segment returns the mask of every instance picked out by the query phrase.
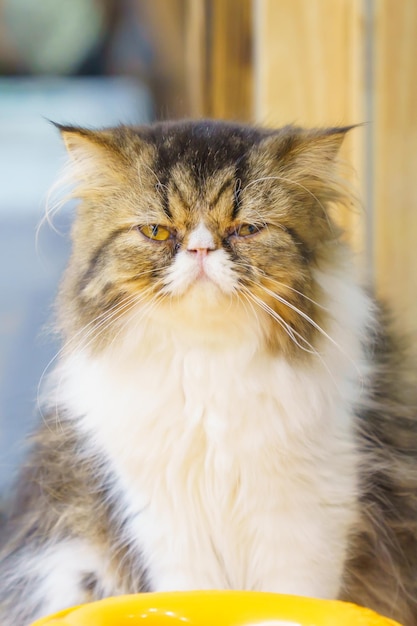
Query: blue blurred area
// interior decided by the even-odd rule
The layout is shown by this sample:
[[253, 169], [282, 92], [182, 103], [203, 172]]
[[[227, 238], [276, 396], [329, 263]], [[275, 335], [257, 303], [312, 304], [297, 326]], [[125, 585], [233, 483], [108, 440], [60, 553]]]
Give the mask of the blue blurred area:
[[44, 211], [47, 193], [65, 161], [65, 154], [57, 130], [47, 120], [93, 127], [98, 127], [125, 123], [142, 124], [152, 120], [152, 102], [148, 89], [133, 79], [118, 77], [74, 77], [70, 78], [0, 78], [0, 313], [0, 493], [10, 485], [15, 470], [24, 453], [25, 434], [31, 429], [36, 418], [36, 400], [38, 383], [44, 369], [59, 348], [47, 328], [59, 279], [69, 254], [68, 228], [71, 217], [66, 210], [54, 220], [57, 229], [65, 233], [60, 235], [46, 224], [40, 230], [38, 245], [36, 245], [36, 230]]

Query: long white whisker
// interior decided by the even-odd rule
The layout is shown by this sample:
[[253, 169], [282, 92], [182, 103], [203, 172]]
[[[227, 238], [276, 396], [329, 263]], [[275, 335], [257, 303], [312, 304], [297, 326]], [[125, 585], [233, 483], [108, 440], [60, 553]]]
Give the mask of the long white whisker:
[[[45, 376], [48, 370], [51, 366], [68, 347], [81, 335], [83, 335], [83, 339], [96, 329], [100, 327], [100, 325], [108, 319], [117, 314], [120, 307], [133, 298], [131, 294], [116, 303], [111, 307], [100, 314], [84, 326], [71, 337], [65, 343], [55, 355], [50, 360], [43, 371], [38, 386], [38, 392]], [[84, 333], [90, 327], [90, 331], [85, 336]], [[75, 347], [78, 347], [83, 342], [81, 342]]]
[[[262, 309], [270, 316], [284, 329], [287, 334], [298, 347], [302, 350], [311, 354], [318, 354], [312, 345], [299, 333], [294, 329], [275, 311], [265, 302], [260, 298], [254, 294], [249, 291], [251, 290], [246, 290], [247, 295]], [[308, 346], [307, 348], [299, 343], [296, 336]]]
[[[159, 293], [155, 294], [153, 298], [145, 303], [145, 305], [137, 310], [136, 314], [133, 318], [126, 318], [114, 336], [108, 349], [112, 349], [115, 343], [119, 336], [123, 333], [127, 326], [134, 323], [136, 327], [141, 323], [145, 316], [149, 316], [151, 312], [155, 309], [158, 304], [163, 301], [167, 294]], [[140, 303], [139, 299], [136, 304]], [[137, 307], [131, 307], [134, 309]]]
[[[257, 305], [278, 322], [281, 327], [285, 330], [292, 341], [302, 350], [317, 357], [329, 375], [336, 388], [340, 394], [340, 389], [333, 374], [320, 353], [299, 333], [289, 326], [289, 324], [261, 299], [254, 295], [248, 290], [245, 291], [253, 300]], [[310, 349], [306, 348], [298, 342], [295, 336], [299, 337]]]
[[[89, 330], [89, 331], [76, 346], [74, 349], [84, 348], [85, 349], [105, 331], [110, 326], [110, 322], [114, 324], [117, 321], [132, 308], [150, 295], [158, 285], [158, 283], [154, 284], [137, 294], [132, 294], [121, 302], [118, 308], [109, 315], [105, 317], [99, 323]], [[87, 343], [83, 343], [92, 335], [93, 335], [92, 339]]]
[[[41, 375], [37, 388], [37, 406], [38, 410], [41, 410], [39, 398], [40, 398], [40, 390], [47, 373], [55, 361], [74, 343], [77, 338], [81, 335], [83, 340], [87, 339], [90, 335], [113, 317], [113, 315], [117, 316], [121, 306], [138, 297], [138, 294], [136, 295], [129, 294], [121, 300], [117, 302], [109, 308], [102, 312], [68, 339], [60, 349], [50, 360], [45, 367]], [[144, 297], [156, 287], [153, 285], [142, 291], [140, 295]], [[154, 272], [154, 268], [140, 273], [139, 278], [143, 276]], [[75, 349], [79, 348], [82, 344], [82, 341], [75, 345]], [[84, 334], [87, 329], [91, 328], [88, 333]], [[163, 267], [161, 271], [167, 268]]]
[[[76, 347], [76, 349], [82, 348], [85, 349], [105, 331], [109, 327], [110, 323], [113, 323], [122, 317], [127, 312], [136, 305], [136, 299], [132, 296], [130, 300], [120, 307], [107, 318], [101, 321], [97, 328], [101, 328], [99, 332], [93, 335], [95, 328], [89, 330], [85, 337], [84, 335]], [[55, 415], [57, 423], [59, 422], [59, 413], [58, 400], [63, 377], [61, 376], [56, 387], [55, 394]], [[46, 420], [41, 408], [40, 412], [42, 419]], [[85, 343], [90, 336], [91, 339]]]
[[323, 336], [333, 345], [354, 365], [357, 370], [357, 373], [360, 374], [356, 364], [352, 360], [340, 346], [327, 332], [323, 330], [321, 326], [315, 322], [312, 318], [303, 311], [294, 305], [278, 294], [269, 289], [260, 283], [255, 283], [255, 281], [251, 281], [269, 295], [298, 314], [316, 329]]
[[329, 309], [316, 301], [301, 291], [295, 288], [288, 284], [278, 280], [272, 277], [267, 275], [265, 271], [259, 270], [259, 274], [263, 276], [268, 278], [268, 280], [274, 283], [278, 286], [283, 287], [294, 293], [295, 293], [313, 304], [317, 307], [326, 312], [329, 312]]
[[335, 347], [339, 350], [339, 351], [353, 366], [359, 378], [363, 384], [363, 376], [357, 364], [335, 340], [318, 324], [309, 316], [304, 312], [281, 296], [277, 294], [260, 284], [259, 286], [272, 297], [298, 314], [309, 323], [324, 337]]
[[272, 297], [292, 310], [298, 314], [310, 324], [317, 330], [335, 346], [340, 349], [340, 347], [335, 340], [322, 329], [320, 325], [315, 322], [312, 318], [299, 308], [271, 290], [260, 284], [259, 286], [267, 293]]
[[41, 410], [39, 398], [40, 398], [40, 390], [43, 383], [45, 377], [48, 371], [53, 364], [65, 351], [76, 339], [78, 336], [83, 335], [88, 328], [93, 326], [97, 324], [97, 321], [107, 317], [112, 310], [117, 309], [125, 302], [129, 300], [132, 297], [129, 295], [121, 301], [117, 303], [110, 308], [99, 315], [86, 325], [79, 330], [75, 335], [70, 338], [50, 360], [45, 367], [42, 373], [38, 383], [37, 392], [37, 402], [38, 410]]
[[259, 325], [261, 325], [261, 321], [259, 317], [258, 313], [255, 308], [252, 300], [248, 295], [245, 290], [243, 290], [240, 292], [244, 299], [244, 306], [246, 309], [246, 302], [250, 307], [250, 308], [255, 316]]
[[[283, 287], [307, 300], [322, 310], [328, 313], [329, 309], [324, 306], [302, 292], [288, 284], [277, 280], [269, 275], [263, 270], [254, 266], [249, 262], [242, 260], [238, 260], [237, 265], [241, 268], [250, 270], [250, 272], [254, 272], [257, 276], [262, 277], [266, 277], [270, 281], [274, 283], [278, 286]], [[250, 280], [246, 275], [244, 280]], [[259, 284], [255, 282], [257, 281], [253, 281], [254, 284]]]
[[[91, 330], [87, 333], [87, 337], [83, 338], [78, 344], [77, 349], [81, 347], [85, 349], [94, 341], [109, 327], [110, 323], [113, 324], [126, 315], [131, 310], [135, 308], [144, 298], [144, 292], [140, 294], [135, 294], [122, 306], [110, 316], [100, 322], [99, 328], [101, 327], [100, 331], [93, 336], [87, 343], [83, 343], [96, 329]], [[55, 396], [55, 417], [58, 424], [59, 420], [59, 412], [58, 399], [60, 395], [60, 389], [62, 384], [63, 376], [61, 376], [56, 387]], [[119, 335], [121, 333], [127, 322], [125, 322], [116, 334], [112, 341], [111, 346], [115, 340]], [[152, 301], [144, 307], [146, 312], [146, 306], [151, 310], [153, 303]], [[147, 293], [152, 290], [154, 286], [147, 289]]]
[[[51, 360], [45, 368], [38, 386], [37, 403], [39, 412], [42, 419], [45, 420], [45, 416], [40, 401], [40, 389], [47, 370], [51, 365], [74, 340], [78, 336], [82, 335], [80, 340], [73, 349], [77, 350], [81, 348], [85, 349], [103, 333], [110, 325], [116, 322], [133, 308], [147, 296], [154, 289], [155, 285], [153, 285], [139, 294], [129, 295], [109, 309], [98, 316], [72, 337]], [[55, 396], [57, 400], [61, 381], [60, 379], [57, 386], [57, 390]], [[55, 414], [58, 420], [58, 407], [56, 400], [55, 407]], [[84, 330], [89, 329], [86, 334]]]

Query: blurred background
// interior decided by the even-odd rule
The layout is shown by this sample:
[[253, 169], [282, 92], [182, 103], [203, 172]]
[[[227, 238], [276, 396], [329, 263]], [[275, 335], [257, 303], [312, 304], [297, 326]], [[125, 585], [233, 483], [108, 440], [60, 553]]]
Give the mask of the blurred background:
[[48, 120], [97, 127], [123, 122], [140, 124], [163, 118], [212, 117], [279, 126], [290, 122], [314, 126], [366, 123], [351, 133], [342, 155], [357, 171], [351, 178], [362, 199], [364, 207], [337, 215], [358, 255], [358, 264], [372, 281], [378, 294], [391, 303], [404, 329], [417, 332], [417, 4], [415, 0], [0, 0], [0, 493], [9, 486], [15, 468], [24, 453], [24, 437], [36, 418], [37, 386], [44, 370], [58, 349], [48, 330], [57, 283], [69, 253], [68, 233], [72, 210], [62, 210], [54, 220], [55, 230], [44, 224], [36, 238], [36, 230], [45, 209], [47, 194], [66, 158], [57, 131]]

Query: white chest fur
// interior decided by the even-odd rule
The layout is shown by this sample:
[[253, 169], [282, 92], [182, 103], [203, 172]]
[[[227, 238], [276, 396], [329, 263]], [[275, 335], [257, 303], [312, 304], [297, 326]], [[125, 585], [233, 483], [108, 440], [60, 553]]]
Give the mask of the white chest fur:
[[235, 588], [275, 591], [334, 598], [339, 591], [348, 538], [357, 518], [357, 487], [358, 455], [354, 442], [352, 409], [360, 389], [353, 381], [356, 375], [349, 355], [357, 357], [358, 345], [353, 346], [348, 332], [341, 350], [330, 343], [313, 365], [292, 365], [280, 358], [256, 351], [256, 345], [246, 341], [228, 347], [180, 346], [169, 336], [155, 346], [155, 340], [144, 339], [137, 352], [122, 352], [94, 359], [78, 352], [64, 364], [61, 398], [78, 419], [79, 427], [109, 458], [123, 494], [125, 508], [131, 515], [130, 537], [143, 555], [152, 589]]

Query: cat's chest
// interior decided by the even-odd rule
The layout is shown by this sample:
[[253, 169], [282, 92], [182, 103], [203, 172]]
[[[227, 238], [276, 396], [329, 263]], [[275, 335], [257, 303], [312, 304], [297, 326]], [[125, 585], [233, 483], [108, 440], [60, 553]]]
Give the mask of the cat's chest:
[[[236, 587], [331, 596], [339, 583], [347, 534], [356, 514], [357, 462], [349, 404], [342, 401], [339, 387], [331, 384], [325, 368], [295, 367], [285, 361], [244, 349], [218, 352], [193, 349], [181, 352], [165, 350], [137, 361], [76, 359], [62, 389], [83, 433], [83, 439], [104, 452], [117, 478], [116, 485], [123, 503], [123, 515], [129, 515], [128, 538], [144, 557], [152, 589], [174, 589]], [[309, 570], [308, 578], [300, 582], [299, 571]]]
[[82, 417], [80, 422], [102, 445], [116, 449], [118, 444], [125, 457], [135, 449], [138, 460], [142, 454], [158, 454], [164, 447], [172, 444], [170, 456], [175, 456], [176, 448], [186, 439], [190, 446], [192, 439], [207, 451], [219, 451], [224, 445], [231, 457], [239, 449], [253, 452], [257, 446], [276, 438], [281, 439], [286, 437], [289, 425], [286, 420], [279, 420], [279, 414], [297, 411], [292, 385], [288, 380], [287, 391], [283, 396], [278, 379], [280, 368], [274, 360], [266, 357], [256, 357], [243, 351], [209, 351], [202, 349], [169, 350], [120, 361], [105, 358], [94, 361], [80, 356], [73, 361], [66, 391], [74, 414]]
[[266, 468], [269, 473], [286, 472], [289, 465], [308, 467], [312, 460], [334, 453], [341, 438], [351, 442], [352, 425], [349, 421], [350, 403], [343, 404], [339, 393], [340, 387], [331, 383], [324, 367], [298, 367], [266, 354], [254, 354], [251, 349], [217, 350], [190, 348], [186, 350], [168, 349], [121, 361], [105, 358], [93, 361], [80, 355], [71, 364], [72, 371], [65, 382], [66, 403], [94, 444], [105, 451], [124, 481], [150, 486], [158, 484], [157, 475], [164, 481], [178, 475], [178, 483], [188, 473], [199, 473], [201, 481], [212, 481], [211, 489], [226, 488], [225, 476], [239, 480], [248, 467]]

